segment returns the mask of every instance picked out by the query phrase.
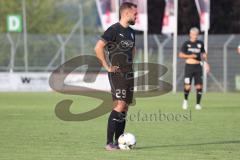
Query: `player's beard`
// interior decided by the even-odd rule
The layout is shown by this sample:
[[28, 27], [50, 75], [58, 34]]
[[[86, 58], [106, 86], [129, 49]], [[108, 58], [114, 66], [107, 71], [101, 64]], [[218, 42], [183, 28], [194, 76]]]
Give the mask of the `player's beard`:
[[128, 23], [130, 25], [135, 25], [135, 20], [129, 20]]

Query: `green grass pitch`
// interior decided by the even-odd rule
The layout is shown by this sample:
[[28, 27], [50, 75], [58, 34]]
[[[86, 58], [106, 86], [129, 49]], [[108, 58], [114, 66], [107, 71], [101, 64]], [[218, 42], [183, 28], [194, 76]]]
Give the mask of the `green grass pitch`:
[[[195, 100], [195, 93], [191, 93], [190, 98], [191, 111], [183, 111], [181, 108], [182, 99], [183, 95], [179, 93], [175, 95], [169, 94], [162, 96], [150, 98], [138, 98], [136, 106], [130, 107], [126, 131], [134, 134], [137, 139], [137, 145], [135, 149], [130, 151], [121, 151], [109, 152], [104, 150], [108, 113], [94, 120], [82, 122], [69, 122], [63, 121], [57, 118], [54, 112], [55, 105], [61, 100], [68, 98], [74, 99], [74, 103], [71, 111], [75, 113], [84, 112], [90, 110], [100, 103], [100, 101], [92, 98], [77, 96], [64, 95], [56, 93], [0, 93], [0, 160], [113, 160], [172, 160], [235, 160], [240, 159], [240, 93], [229, 93], [225, 94], [217, 93], [209, 93], [204, 95], [202, 105], [204, 110], [198, 111], [194, 110]], [[159, 115], [159, 112], [166, 115], [182, 115], [179, 120], [167, 119], [156, 119], [150, 115]], [[141, 117], [138, 116], [139, 112]]]

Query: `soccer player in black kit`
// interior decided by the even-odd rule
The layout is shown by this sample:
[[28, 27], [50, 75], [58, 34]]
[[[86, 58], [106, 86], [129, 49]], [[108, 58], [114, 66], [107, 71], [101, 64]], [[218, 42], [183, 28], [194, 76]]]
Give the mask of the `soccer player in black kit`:
[[[109, 81], [111, 86], [111, 90], [113, 102], [113, 109], [109, 116], [107, 130], [107, 141], [105, 149], [108, 150], [115, 150], [119, 148], [117, 142], [120, 135], [124, 133], [125, 125], [126, 124], [125, 120], [128, 109], [129, 104], [132, 103], [133, 95], [133, 91], [134, 85], [132, 64], [135, 51], [135, 33], [133, 29], [128, 26], [130, 25], [134, 25], [137, 17], [137, 7], [135, 4], [128, 2], [124, 2], [120, 7], [120, 20], [118, 23], [114, 24], [107, 29], [96, 44], [95, 49], [96, 55], [102, 65], [108, 72]], [[107, 52], [105, 55], [105, 51]]]
[[[196, 27], [190, 29], [189, 40], [186, 41], [182, 46], [181, 52], [179, 53], [179, 57], [185, 59], [185, 66], [184, 87], [184, 99], [182, 107], [185, 111], [188, 107], [188, 96], [191, 89], [192, 78], [193, 79], [194, 78], [195, 85], [196, 91], [196, 104], [195, 109], [197, 110], [201, 110], [202, 108], [200, 104], [201, 99], [202, 95], [202, 86], [203, 82], [202, 77], [203, 77], [202, 64], [206, 70], [208, 73], [210, 68], [207, 62], [207, 53], [205, 52], [204, 45], [202, 41], [198, 40], [199, 32], [198, 28], [194, 28]], [[202, 59], [205, 61], [202, 63]]]

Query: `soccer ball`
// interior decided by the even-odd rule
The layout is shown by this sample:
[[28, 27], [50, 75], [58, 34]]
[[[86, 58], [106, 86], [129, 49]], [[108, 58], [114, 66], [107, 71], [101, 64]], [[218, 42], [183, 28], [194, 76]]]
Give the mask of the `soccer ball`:
[[118, 140], [119, 148], [123, 150], [129, 150], [133, 149], [136, 145], [136, 139], [134, 135], [130, 133], [125, 133], [121, 135]]

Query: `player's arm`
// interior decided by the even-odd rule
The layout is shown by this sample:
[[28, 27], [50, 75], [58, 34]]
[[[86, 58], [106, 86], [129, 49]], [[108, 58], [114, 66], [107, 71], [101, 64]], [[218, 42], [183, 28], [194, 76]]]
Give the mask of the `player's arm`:
[[208, 55], [205, 51], [202, 55], [203, 60], [203, 64], [204, 68], [208, 74], [210, 71], [210, 66], [208, 62]]
[[134, 63], [134, 59], [136, 52], [136, 46], [135, 35], [135, 31], [133, 31], [134, 38], [133, 36], [134, 42], [134, 46], [132, 50], [132, 57]]
[[204, 43], [202, 43], [202, 47], [201, 50], [203, 62], [203, 66], [207, 73], [211, 72], [210, 71], [210, 66], [208, 62], [208, 54], [205, 50]]
[[204, 44], [202, 44], [201, 52], [202, 54], [203, 64], [204, 68], [208, 74], [210, 71], [210, 66], [208, 62], [208, 54], [205, 50], [204, 48]]
[[204, 62], [208, 62], [208, 55], [205, 51], [202, 55], [203, 60]]
[[111, 66], [107, 63], [104, 51], [104, 48], [106, 44], [106, 42], [102, 40], [98, 40], [98, 43], [97, 41], [94, 51], [95, 49], [96, 56], [99, 60], [102, 66], [109, 72], [116, 72], [118, 68], [118, 66]]

